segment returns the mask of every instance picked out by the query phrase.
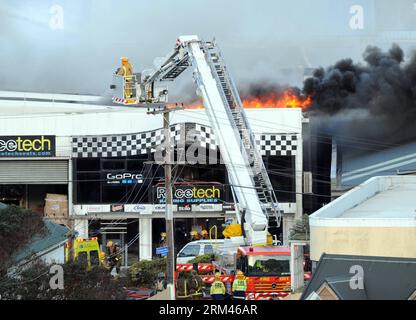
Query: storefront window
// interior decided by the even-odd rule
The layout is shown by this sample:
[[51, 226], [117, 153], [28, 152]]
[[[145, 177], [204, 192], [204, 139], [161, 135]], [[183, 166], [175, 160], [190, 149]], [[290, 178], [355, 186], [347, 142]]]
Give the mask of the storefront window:
[[[76, 194], [75, 203], [109, 203], [109, 204], [122, 202], [127, 203], [141, 202], [144, 203], [148, 202], [148, 187], [142, 187], [151, 181], [145, 178], [148, 172], [145, 167], [145, 163], [148, 159], [147, 155], [127, 158], [79, 159], [74, 160], [75, 194]], [[152, 172], [149, 176], [153, 176]]]
[[269, 156], [264, 159], [266, 167], [268, 171], [269, 177], [276, 194], [277, 200], [280, 202], [296, 202], [296, 193], [295, 156]]
[[124, 170], [126, 165], [126, 160], [120, 159], [122, 160], [116, 160], [110, 159], [112, 160], [103, 159], [102, 162], [102, 170]]

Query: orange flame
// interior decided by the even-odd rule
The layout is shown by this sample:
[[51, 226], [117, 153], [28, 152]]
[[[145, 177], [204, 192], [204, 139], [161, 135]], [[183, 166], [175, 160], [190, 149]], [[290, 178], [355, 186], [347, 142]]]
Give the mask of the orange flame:
[[[305, 110], [309, 107], [312, 101], [310, 96], [304, 98], [297, 96], [292, 90], [287, 90], [280, 94], [274, 93], [268, 94], [265, 96], [243, 99], [243, 104], [244, 108], [301, 108]], [[204, 109], [204, 106], [199, 102], [194, 102], [186, 105], [185, 109]]]
[[304, 111], [311, 103], [311, 96], [304, 98], [299, 97], [290, 90], [286, 90], [281, 94], [279, 95], [275, 93], [270, 94], [265, 96], [248, 99], [243, 99], [243, 104], [245, 108], [302, 108]]

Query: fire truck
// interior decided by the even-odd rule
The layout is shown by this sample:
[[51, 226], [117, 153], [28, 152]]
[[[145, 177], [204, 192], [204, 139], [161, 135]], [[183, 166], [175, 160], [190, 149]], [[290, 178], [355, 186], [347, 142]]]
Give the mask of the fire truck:
[[[113, 74], [113, 83], [110, 87], [113, 91], [113, 102], [118, 104], [149, 107], [157, 105], [164, 105], [168, 103], [168, 83], [174, 81], [189, 67], [193, 72], [193, 78], [197, 93], [201, 98], [212, 129], [215, 133], [223, 162], [226, 167], [235, 204], [235, 217], [228, 230], [221, 255], [221, 261], [215, 262], [214, 267], [222, 273], [227, 280], [232, 279], [237, 267], [247, 273], [250, 291], [248, 298], [256, 298], [260, 294], [290, 291], [290, 270], [288, 259], [293, 256], [288, 249], [276, 245], [270, 238], [276, 235], [281, 223], [281, 213], [277, 199], [241, 100], [234, 82], [230, 75], [218, 45], [215, 41], [203, 41], [195, 35], [179, 37], [172, 51], [164, 59], [159, 59], [153, 68], [125, 77]], [[262, 271], [255, 268], [256, 264], [263, 267]]]
[[92, 266], [97, 265], [104, 265], [104, 253], [101, 252], [97, 237], [87, 238], [83, 238], [79, 237], [74, 239], [69, 240], [65, 245], [65, 262], [67, 263], [71, 261], [78, 261], [86, 266], [87, 270], [90, 270]]

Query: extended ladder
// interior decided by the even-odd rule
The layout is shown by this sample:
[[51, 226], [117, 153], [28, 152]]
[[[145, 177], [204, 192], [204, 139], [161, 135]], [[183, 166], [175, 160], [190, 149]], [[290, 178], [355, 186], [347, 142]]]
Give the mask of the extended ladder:
[[147, 93], [153, 91], [154, 86], [165, 81], [172, 81], [190, 66], [193, 70], [194, 79], [197, 85], [197, 92], [202, 97], [206, 113], [218, 141], [220, 152], [226, 166], [233, 193], [238, 203], [238, 210], [237, 220], [243, 227], [244, 234], [248, 244], [266, 244], [268, 231], [275, 234], [272, 229], [280, 226], [281, 215], [278, 209], [278, 203], [260, 153], [257, 146], [254, 134], [250, 127], [241, 101], [236, 88], [229, 74], [219, 49], [214, 42], [203, 42], [196, 36], [180, 36], [174, 51], [166, 57], [165, 62], [151, 74], [142, 80], [141, 101], [148, 101], [153, 102], [158, 99], [156, 95], [152, 95], [150, 101]]
[[[278, 202], [262, 158], [257, 145], [254, 134], [247, 119], [245, 111], [236, 87], [228, 72], [225, 62], [217, 45], [212, 42], [205, 42], [202, 47], [206, 53], [208, 62], [215, 77], [222, 93], [224, 101], [231, 111], [232, 117], [231, 121], [233, 121], [238, 130], [242, 142], [242, 146], [246, 152], [248, 157], [255, 187], [258, 195], [259, 200], [266, 211], [269, 221], [269, 229], [274, 229], [280, 226], [281, 218], [281, 214], [278, 208]], [[274, 233], [272, 230], [270, 230], [273, 235]]]

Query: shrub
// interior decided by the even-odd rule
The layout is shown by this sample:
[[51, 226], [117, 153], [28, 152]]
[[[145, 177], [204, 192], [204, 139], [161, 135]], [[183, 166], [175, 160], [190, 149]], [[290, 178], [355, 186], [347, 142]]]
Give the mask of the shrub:
[[133, 285], [141, 287], [153, 287], [157, 279], [159, 273], [163, 272], [164, 273], [166, 272], [167, 264], [167, 258], [156, 258], [152, 260], [144, 260], [134, 263], [129, 269], [129, 273], [130, 279]]
[[45, 229], [44, 223], [41, 216], [38, 213], [12, 205], [0, 210], [0, 274], [4, 275], [5, 271], [11, 266], [13, 255], [29, 243], [33, 236], [37, 234], [41, 234]]
[[64, 289], [51, 289], [49, 282], [53, 274], [49, 274], [50, 266], [39, 261], [37, 261], [18, 273], [20, 276], [11, 278], [3, 278], [0, 282], [0, 291], [1, 299], [15, 300], [104, 300], [125, 299], [127, 295], [124, 289], [125, 284], [122, 279], [114, 279], [106, 269], [102, 267], [94, 267], [88, 272], [82, 264], [72, 263], [62, 265], [64, 274]]

